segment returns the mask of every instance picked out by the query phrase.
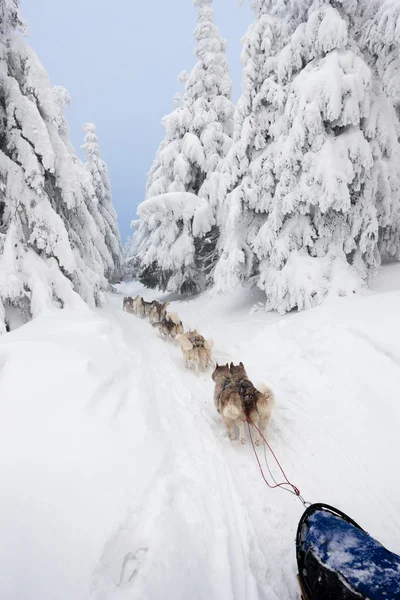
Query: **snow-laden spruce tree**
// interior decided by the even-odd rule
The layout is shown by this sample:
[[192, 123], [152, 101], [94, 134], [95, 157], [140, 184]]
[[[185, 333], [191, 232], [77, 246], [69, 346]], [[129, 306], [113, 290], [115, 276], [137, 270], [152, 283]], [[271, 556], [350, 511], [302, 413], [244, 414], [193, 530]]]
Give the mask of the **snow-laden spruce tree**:
[[[189, 193], [210, 200], [209, 180], [218, 169], [231, 144], [233, 106], [230, 99], [231, 85], [225, 53], [226, 45], [213, 21], [212, 0], [193, 0], [199, 9], [197, 26], [195, 31], [197, 63], [190, 74], [181, 78], [185, 83], [183, 96], [175, 99], [175, 110], [163, 119], [165, 137], [158, 150], [149, 175], [146, 192], [147, 199], [167, 193]], [[143, 281], [148, 285], [156, 285], [183, 293], [198, 291], [204, 287], [215, 259], [215, 250], [218, 232], [215, 221], [215, 206], [209, 201], [200, 203], [196, 219], [197, 225], [179, 217], [179, 212], [165, 212], [163, 201], [159, 213], [143, 211], [135, 236], [138, 256], [143, 266]], [[173, 255], [175, 259], [172, 266], [167, 255]], [[194, 252], [186, 253], [189, 243]], [[178, 196], [177, 205], [181, 203], [182, 196]], [[164, 240], [163, 244], [158, 243], [160, 239]], [[169, 232], [165, 238], [164, 231]]]
[[384, 90], [392, 100], [398, 112], [400, 118], [400, 3], [396, 0], [359, 0], [358, 17], [355, 21], [356, 35], [362, 50], [367, 53], [368, 60], [382, 84]]
[[218, 207], [218, 222], [221, 230], [220, 243], [220, 256], [214, 275], [217, 288], [226, 292], [233, 290], [242, 282], [246, 282], [257, 273], [258, 262], [253, 250], [252, 243], [262, 223], [263, 218], [262, 214], [268, 211], [275, 179], [266, 164], [263, 173], [257, 173], [250, 168], [253, 162], [257, 163], [261, 154], [271, 141], [271, 131], [277, 118], [282, 112], [286, 97], [285, 92], [277, 74], [279, 53], [288, 38], [288, 25], [269, 13], [263, 2], [252, 2], [256, 20], [249, 28], [242, 41], [243, 47], [241, 59], [243, 64], [242, 93], [235, 110], [233, 144], [221, 168], [221, 174], [214, 189], [215, 201]]
[[370, 135], [374, 153], [377, 162], [375, 173], [379, 179], [376, 184], [377, 192], [377, 204], [379, 227], [379, 248], [381, 255], [399, 258], [400, 215], [398, 206], [399, 190], [398, 164], [400, 159], [397, 141], [400, 137], [400, 3], [394, 0], [361, 0], [358, 4], [358, 18], [354, 19], [355, 34], [361, 50], [372, 70], [374, 75], [375, 110], [371, 112], [367, 128], [371, 131], [376, 130], [379, 135]]
[[134, 237], [137, 228], [140, 220], [136, 220], [131, 222], [132, 235], [127, 237], [123, 247], [123, 274], [127, 277], [131, 279], [138, 279], [140, 275], [140, 271], [141, 267], [136, 253], [136, 245]]
[[102, 258], [93, 241], [100, 234], [88, 210], [88, 204], [94, 195], [88, 172], [76, 157], [68, 139], [67, 128], [62, 111], [69, 98], [63, 87], [52, 88], [47, 74], [35, 55], [18, 32], [24, 28], [19, 16], [17, 0], [0, 0], [0, 321], [0, 331], [4, 331], [14, 318], [25, 320], [51, 306], [73, 305], [79, 300], [76, 292], [91, 305], [99, 302], [106, 283]]
[[[253, 256], [241, 258], [244, 264], [251, 262], [255, 280], [267, 297], [266, 307], [284, 312], [296, 307], [300, 309], [317, 305], [329, 292], [344, 294], [357, 290], [379, 263], [379, 240], [388, 237], [383, 243], [387, 252], [395, 256], [398, 251], [398, 233], [390, 229], [398, 214], [399, 188], [396, 170], [399, 154], [393, 111], [352, 37], [350, 25], [356, 15], [357, 3], [353, 0], [332, 1], [304, 0], [258, 0], [253, 3], [291, 27], [289, 40], [279, 52], [276, 69], [280, 103], [268, 100], [272, 107], [265, 149], [253, 156], [247, 175], [257, 186], [250, 186], [248, 196], [240, 195], [240, 202], [230, 207], [227, 221], [241, 223], [251, 210], [258, 214], [251, 232], [247, 231], [247, 243], [253, 252]], [[217, 277], [228, 279], [221, 263], [216, 270]], [[235, 240], [235, 229], [231, 228], [231, 239]], [[229, 262], [229, 251], [222, 255]]]
[[85, 151], [86, 157], [86, 162], [85, 166], [90, 173], [95, 193], [95, 197], [92, 202], [90, 207], [90, 211], [102, 235], [107, 252], [102, 251], [102, 255], [105, 266], [105, 274], [108, 280], [114, 282], [118, 281], [121, 275], [122, 259], [122, 249], [120, 235], [117, 220], [117, 215], [112, 202], [111, 184], [109, 178], [106, 163], [101, 159], [97, 134], [95, 125], [91, 123], [86, 123], [83, 127], [86, 134], [84, 143], [82, 147]]

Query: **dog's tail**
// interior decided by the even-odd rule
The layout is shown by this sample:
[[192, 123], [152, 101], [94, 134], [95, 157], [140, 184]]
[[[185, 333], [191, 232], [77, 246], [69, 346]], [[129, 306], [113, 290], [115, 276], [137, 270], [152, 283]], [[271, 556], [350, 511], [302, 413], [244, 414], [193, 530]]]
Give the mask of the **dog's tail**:
[[243, 411], [239, 404], [233, 402], [229, 402], [226, 406], [223, 407], [222, 411], [222, 415], [232, 420], [236, 420], [242, 415]]
[[268, 405], [268, 406], [271, 411], [274, 407], [276, 402], [274, 393], [273, 392], [268, 386], [262, 383], [256, 385], [256, 389], [262, 394], [264, 400]]

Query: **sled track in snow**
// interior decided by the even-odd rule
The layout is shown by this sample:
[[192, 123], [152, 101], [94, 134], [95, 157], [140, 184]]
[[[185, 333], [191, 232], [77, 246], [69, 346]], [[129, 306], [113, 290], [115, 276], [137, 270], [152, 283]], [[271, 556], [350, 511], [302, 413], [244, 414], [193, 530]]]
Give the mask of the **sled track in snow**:
[[[293, 539], [302, 508], [295, 497], [265, 487], [249, 443], [245, 446], [229, 441], [213, 403], [213, 383], [208, 373], [196, 375], [185, 369], [180, 348], [161, 340], [148, 323], [122, 311], [118, 298], [113, 298], [115, 308], [109, 316], [129, 353], [133, 349], [140, 354], [139, 361], [146, 380], [140, 384], [140, 398], [136, 397], [129, 382], [127, 404], [135, 402], [146, 415], [153, 440], [164, 448], [162, 460], [149, 479], [145, 492], [135, 499], [105, 546], [92, 591], [94, 600], [112, 600], [119, 598], [158, 600], [159, 594], [179, 600], [189, 596], [200, 599], [295, 600], [298, 596]], [[348, 450], [325, 419], [315, 416], [310, 408], [309, 398], [337, 398], [335, 386], [326, 387], [326, 367], [331, 359], [308, 349], [308, 335], [299, 338], [302, 346], [290, 345], [292, 339], [286, 334], [289, 356], [297, 355], [294, 374], [290, 369], [271, 383], [278, 396], [277, 403], [267, 435], [289, 475], [298, 483], [306, 499], [326, 498], [340, 506], [351, 505], [352, 496], [367, 499], [366, 506], [379, 508], [386, 503], [386, 496], [365, 482], [368, 473], [363, 462]], [[266, 349], [266, 359], [272, 373], [284, 363], [284, 351], [276, 356]], [[257, 358], [250, 345], [242, 344], [243, 360], [249, 367]], [[149, 549], [137, 569], [134, 557], [141, 547]], [[308, 382], [313, 382], [313, 390], [303, 383], [303, 363], [310, 370]], [[185, 325], [196, 327], [199, 323], [182, 314]], [[114, 596], [121, 578], [125, 582], [118, 587], [122, 596]], [[323, 332], [318, 334], [316, 348], [320, 346]], [[379, 351], [368, 340], [371, 352]], [[333, 341], [327, 348], [327, 354], [334, 348]], [[319, 453], [325, 458], [323, 469]]]

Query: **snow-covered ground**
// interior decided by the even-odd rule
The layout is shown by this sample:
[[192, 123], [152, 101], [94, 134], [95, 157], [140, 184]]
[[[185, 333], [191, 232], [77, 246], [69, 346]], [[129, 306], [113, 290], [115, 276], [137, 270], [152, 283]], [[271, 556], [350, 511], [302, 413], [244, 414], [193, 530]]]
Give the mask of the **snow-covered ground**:
[[[102, 310], [53, 311], [0, 338], [0, 473], [2, 485], [0, 500], [0, 599], [5, 600], [188, 600], [293, 600], [299, 597], [295, 574], [295, 530], [303, 509], [298, 499], [284, 491], [268, 489], [262, 480], [249, 443], [230, 442], [212, 403], [213, 384], [209, 373], [197, 376], [185, 370], [179, 348], [162, 341], [148, 323], [122, 312], [122, 295], [112, 295]], [[253, 381], [271, 384], [278, 402], [266, 435], [289, 476], [308, 501], [326, 501], [345, 511], [390, 549], [400, 554], [400, 484], [397, 459], [400, 453], [400, 265], [382, 267], [368, 295], [329, 301], [317, 309], [284, 317], [251, 310], [260, 299], [256, 292], [239, 291], [229, 297], [207, 294], [190, 301], [174, 301], [170, 308], [179, 312], [185, 324], [214, 339], [217, 360], [243, 360]], [[137, 283], [120, 285], [121, 294], [141, 292]], [[143, 291], [146, 300], [157, 296], [149, 291]]]

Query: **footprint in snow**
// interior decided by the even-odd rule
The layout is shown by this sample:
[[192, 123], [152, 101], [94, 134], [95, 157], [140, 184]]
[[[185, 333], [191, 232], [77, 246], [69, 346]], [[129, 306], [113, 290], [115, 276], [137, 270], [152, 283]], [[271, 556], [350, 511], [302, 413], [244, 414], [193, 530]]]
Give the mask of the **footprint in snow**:
[[133, 582], [132, 581], [141, 567], [148, 550], [148, 548], [140, 548], [134, 553], [129, 552], [125, 556], [123, 560], [120, 578], [118, 585], [120, 587], [126, 587]]

